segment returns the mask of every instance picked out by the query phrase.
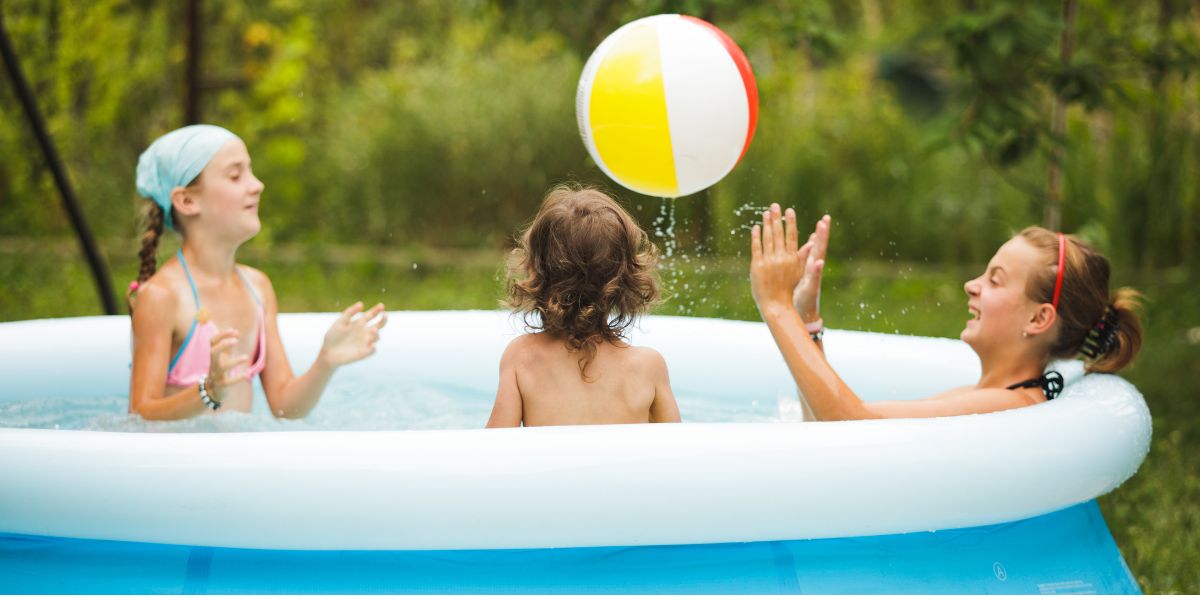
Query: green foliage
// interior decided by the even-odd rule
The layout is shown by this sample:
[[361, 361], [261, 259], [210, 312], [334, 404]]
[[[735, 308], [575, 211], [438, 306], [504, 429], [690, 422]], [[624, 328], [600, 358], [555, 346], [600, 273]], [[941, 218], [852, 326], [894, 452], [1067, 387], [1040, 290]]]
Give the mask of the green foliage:
[[[203, 119], [230, 127], [246, 139], [266, 187], [263, 242], [361, 242], [393, 245], [505, 246], [553, 183], [574, 178], [616, 189], [587, 158], [575, 128], [573, 103], [577, 72], [598, 41], [628, 19], [676, 10], [712, 19], [739, 41], [755, 68], [762, 103], [757, 138], [738, 170], [711, 191], [678, 202], [679, 242], [703, 253], [740, 251], [727, 234], [747, 221], [735, 208], [778, 200], [798, 205], [807, 221], [827, 210], [848, 226], [834, 243], [840, 251], [863, 256], [978, 261], [1017, 228], [1038, 220], [1046, 170], [1055, 147], [1066, 147], [1065, 228], [1101, 231], [1118, 259], [1145, 265], [1197, 264], [1197, 90], [1193, 76], [1198, 54], [1193, 5], [1171, 1], [1133, 8], [1117, 3], [1087, 3], [1079, 9], [1076, 50], [1067, 65], [1059, 62], [1060, 5], [1030, 0], [913, 2], [641, 1], [618, 4], [589, 0], [562, 6], [529, 1], [371, 3], [209, 0], [203, 3]], [[91, 220], [100, 237], [134, 237], [133, 169], [138, 153], [157, 135], [182, 124], [186, 30], [182, 5], [108, 0], [85, 3], [11, 0], [0, 8]], [[0, 186], [9, 207], [0, 212], [0, 234], [61, 235], [68, 228], [16, 101], [0, 86]], [[1070, 105], [1066, 138], [1054, 139], [1047, 126], [1050, 101], [1057, 94]], [[617, 191], [645, 223], [658, 217], [660, 201]]]

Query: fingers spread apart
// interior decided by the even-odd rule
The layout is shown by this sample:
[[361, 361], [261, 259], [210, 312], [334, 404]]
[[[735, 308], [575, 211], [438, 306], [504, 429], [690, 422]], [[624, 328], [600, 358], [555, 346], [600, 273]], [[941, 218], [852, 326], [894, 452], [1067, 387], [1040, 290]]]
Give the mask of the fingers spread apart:
[[340, 322], [346, 323], [350, 322], [352, 318], [363, 310], [363, 303], [360, 300], [343, 310], [339, 318]]

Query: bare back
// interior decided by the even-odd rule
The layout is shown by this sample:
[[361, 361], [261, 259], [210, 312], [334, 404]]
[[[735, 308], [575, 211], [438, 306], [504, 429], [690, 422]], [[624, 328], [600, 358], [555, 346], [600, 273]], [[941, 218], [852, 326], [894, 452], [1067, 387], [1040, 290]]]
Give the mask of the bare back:
[[522, 423], [527, 426], [678, 422], [679, 414], [670, 386], [665, 362], [656, 350], [624, 344], [602, 343], [597, 347], [595, 357], [588, 366], [585, 379], [579, 368], [579, 354], [568, 351], [563, 341], [542, 333], [524, 335], [511, 342], [501, 360], [501, 380], [496, 403], [489, 426], [515, 426]]

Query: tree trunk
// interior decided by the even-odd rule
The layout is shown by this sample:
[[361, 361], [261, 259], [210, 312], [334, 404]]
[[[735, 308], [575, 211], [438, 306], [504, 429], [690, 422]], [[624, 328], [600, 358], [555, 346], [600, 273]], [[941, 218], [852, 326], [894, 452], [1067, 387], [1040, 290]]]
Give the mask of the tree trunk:
[[[1060, 94], [1055, 94], [1052, 116], [1052, 131], [1054, 148], [1048, 174], [1048, 187], [1043, 220], [1047, 228], [1057, 232], [1062, 226], [1062, 208], [1063, 168], [1066, 157], [1066, 102]], [[1063, 28], [1060, 44], [1060, 62], [1064, 67], [1069, 65], [1074, 44], [1073, 30], [1077, 11], [1077, 0], [1063, 0]]]
[[186, 8], [187, 46], [186, 54], [184, 102], [184, 116], [185, 124], [196, 124], [201, 122], [202, 118], [200, 105], [201, 85], [201, 69], [202, 47], [201, 38], [202, 34], [201, 11], [200, 0], [187, 0]]

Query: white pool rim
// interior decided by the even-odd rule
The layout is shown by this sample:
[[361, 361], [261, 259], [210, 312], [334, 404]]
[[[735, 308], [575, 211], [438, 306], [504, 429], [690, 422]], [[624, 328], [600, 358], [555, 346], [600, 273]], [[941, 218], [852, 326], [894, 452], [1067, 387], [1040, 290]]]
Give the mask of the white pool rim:
[[[1150, 416], [1141, 394], [1120, 376], [1082, 374], [1078, 363], [1060, 363], [1069, 384], [1058, 399], [1025, 409], [960, 417], [829, 423], [708, 423], [424, 431], [306, 431], [239, 433], [136, 433], [0, 428], [0, 533], [262, 549], [486, 549], [685, 544], [865, 536], [958, 528], [1014, 521], [1084, 502], [1114, 489], [1134, 473], [1149, 449]], [[129, 320], [123, 316], [0, 323], [0, 404], [18, 398], [125, 393], [128, 384]], [[739, 402], [770, 401], [797, 392], [764, 324], [679, 317], [647, 317], [632, 341], [658, 349], [668, 361], [675, 393], [702, 392]], [[394, 312], [377, 356], [339, 371], [338, 378], [389, 376], [494, 390], [499, 354], [520, 328], [505, 313], [480, 311]], [[960, 341], [832, 330], [826, 336], [827, 357], [852, 387], [871, 400], [912, 398], [975, 381], [979, 369], [973, 353]], [[334, 314], [286, 314], [279, 323], [294, 368], [309, 365]]]

